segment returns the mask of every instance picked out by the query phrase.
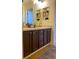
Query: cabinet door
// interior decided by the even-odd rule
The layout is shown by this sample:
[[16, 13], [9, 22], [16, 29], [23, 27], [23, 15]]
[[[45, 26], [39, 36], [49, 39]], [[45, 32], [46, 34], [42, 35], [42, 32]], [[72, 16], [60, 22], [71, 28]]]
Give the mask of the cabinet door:
[[36, 30], [37, 31], [33, 31], [33, 47], [32, 45], [33, 51], [34, 51], [38, 49], [38, 31]]
[[45, 46], [48, 42], [48, 29], [45, 29], [44, 32], [44, 44]]
[[43, 35], [43, 30], [39, 30], [39, 48], [43, 46], [43, 40], [44, 36], [43, 38], [44, 33]]
[[29, 38], [30, 42], [30, 53], [32, 53], [32, 47], [33, 35], [33, 31], [29, 31], [30, 35], [29, 33], [30, 38], [29, 36], [30, 40]]
[[51, 39], [51, 29], [48, 29], [47, 32], [47, 36], [48, 34], [47, 39], [47, 43], [49, 43]]
[[28, 55], [29, 53], [30, 55], [30, 48], [29, 41], [30, 43], [29, 36], [29, 32], [27, 31], [23, 31], [23, 55], [24, 57]]

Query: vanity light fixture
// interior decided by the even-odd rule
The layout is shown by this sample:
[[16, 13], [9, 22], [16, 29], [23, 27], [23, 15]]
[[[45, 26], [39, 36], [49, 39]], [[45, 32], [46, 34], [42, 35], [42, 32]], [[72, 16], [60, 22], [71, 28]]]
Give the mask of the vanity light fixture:
[[44, 2], [44, 0], [43, 0], [39, 0], [37, 1]]

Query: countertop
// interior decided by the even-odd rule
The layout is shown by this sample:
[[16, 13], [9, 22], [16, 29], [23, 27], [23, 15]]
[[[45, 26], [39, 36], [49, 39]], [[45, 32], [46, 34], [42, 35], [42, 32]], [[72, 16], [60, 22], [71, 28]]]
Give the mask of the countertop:
[[50, 29], [52, 27], [36, 27], [34, 28], [23, 28], [23, 31], [35, 30], [46, 29]]

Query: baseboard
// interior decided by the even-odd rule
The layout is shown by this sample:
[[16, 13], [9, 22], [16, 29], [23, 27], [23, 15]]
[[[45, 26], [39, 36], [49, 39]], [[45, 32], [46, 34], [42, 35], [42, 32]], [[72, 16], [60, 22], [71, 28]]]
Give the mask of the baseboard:
[[24, 58], [25, 59], [36, 59], [40, 56], [47, 51], [50, 46], [50, 43], [48, 43], [48, 44], [42, 47], [29, 55]]

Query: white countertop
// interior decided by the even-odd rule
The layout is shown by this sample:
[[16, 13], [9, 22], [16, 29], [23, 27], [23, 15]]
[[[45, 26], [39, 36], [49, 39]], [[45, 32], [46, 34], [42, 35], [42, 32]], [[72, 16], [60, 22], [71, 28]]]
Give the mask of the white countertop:
[[50, 29], [52, 27], [36, 27], [34, 28], [23, 28], [23, 31], [35, 30], [46, 29]]

